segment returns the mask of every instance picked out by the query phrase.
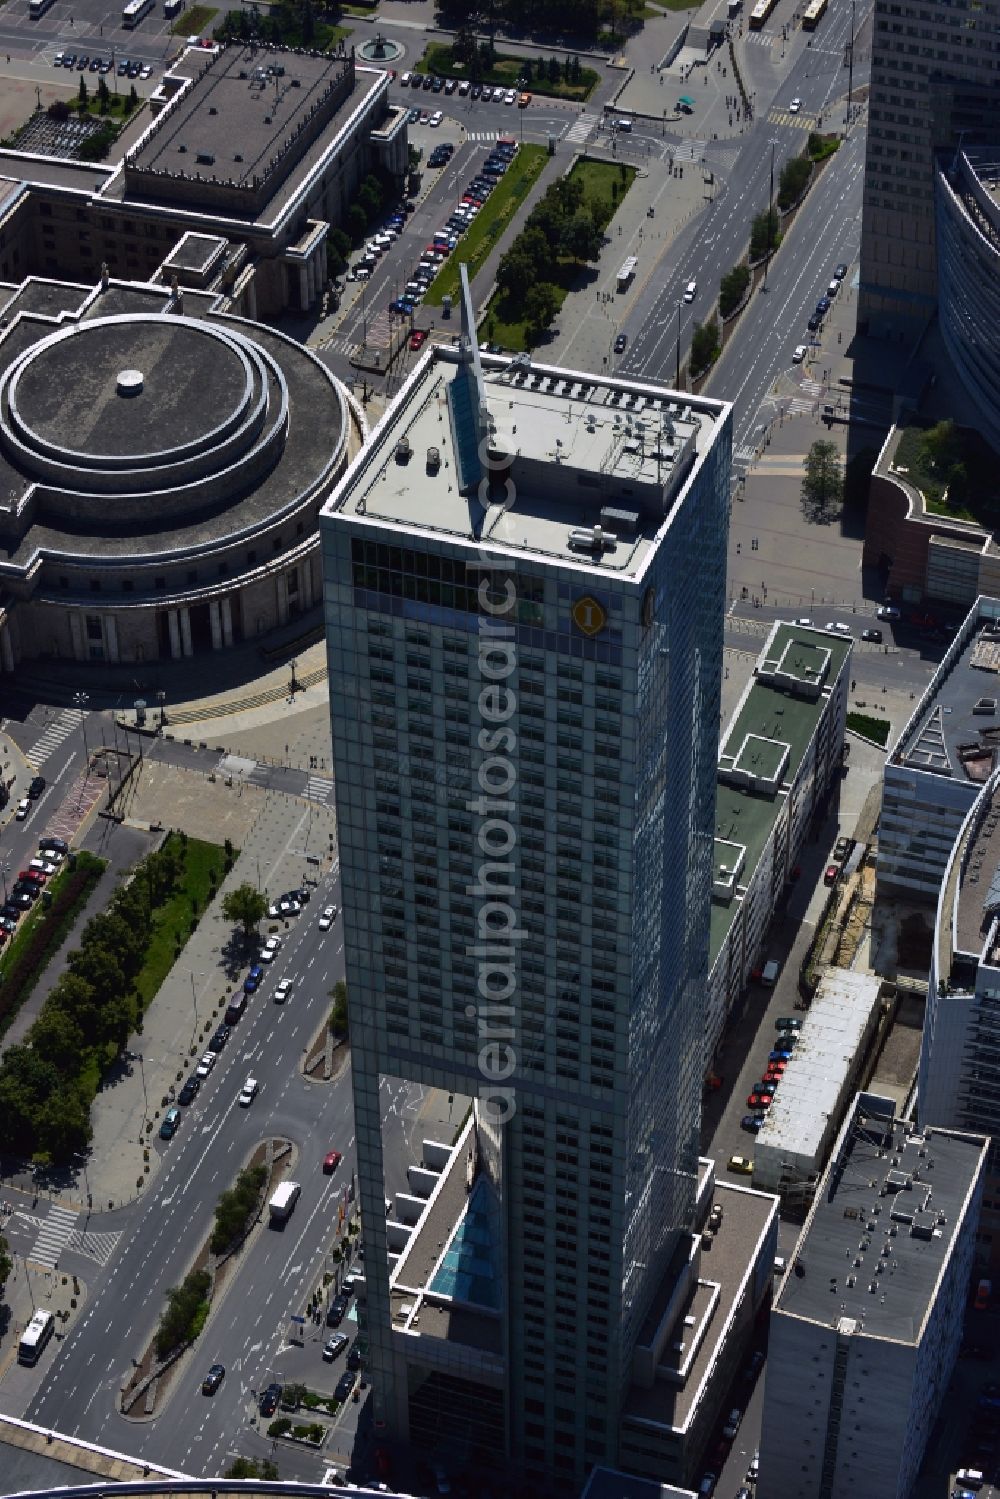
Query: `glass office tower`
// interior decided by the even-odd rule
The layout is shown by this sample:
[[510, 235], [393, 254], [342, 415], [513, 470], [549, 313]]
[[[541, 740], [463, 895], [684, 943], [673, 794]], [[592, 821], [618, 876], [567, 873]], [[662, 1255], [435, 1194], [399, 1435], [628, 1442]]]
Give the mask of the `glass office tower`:
[[[724, 600], [731, 424], [729, 407], [649, 386], [480, 355], [467, 335], [456, 349], [432, 349], [417, 367], [321, 515], [332, 720], [374, 1414], [386, 1438], [509, 1469], [523, 1489], [577, 1488], [592, 1463], [616, 1459], [618, 1415], [639, 1326], [692, 1220], [699, 1130]], [[472, 1099], [478, 1273], [395, 1295], [398, 1256], [388, 1254], [380, 1083], [388, 1075]], [[437, 1345], [428, 1328], [444, 1302], [453, 1316]]]

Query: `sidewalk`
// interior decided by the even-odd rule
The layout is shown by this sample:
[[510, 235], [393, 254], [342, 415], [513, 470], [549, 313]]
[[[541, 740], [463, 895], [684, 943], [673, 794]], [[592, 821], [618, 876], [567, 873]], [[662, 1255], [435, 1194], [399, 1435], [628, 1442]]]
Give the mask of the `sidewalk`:
[[3, 731], [5, 720], [0, 722], [0, 775], [8, 793], [8, 800], [0, 812], [0, 830], [16, 817], [17, 802], [26, 795], [28, 786], [35, 772], [29, 764], [24, 754], [10, 736]]
[[[162, 1111], [169, 1092], [187, 1072], [220, 1021], [229, 996], [243, 979], [231, 983], [226, 977], [222, 952], [234, 928], [222, 915], [222, 902], [229, 891], [245, 881], [273, 893], [300, 883], [307, 868], [305, 854], [322, 852], [324, 872], [329, 866], [329, 837], [336, 834], [336, 818], [332, 807], [246, 786], [247, 795], [257, 794], [257, 813], [238, 859], [146, 1012], [142, 1031], [128, 1041], [138, 1065], [126, 1060], [98, 1094], [92, 1109], [93, 1138], [86, 1171], [95, 1212], [119, 1206], [137, 1197], [160, 1162], [159, 1152], [151, 1148], [149, 1163], [142, 1158], [149, 1141], [143, 1123]], [[205, 828], [202, 836], [212, 837], [211, 829]], [[309, 907], [301, 919], [309, 920]], [[77, 1193], [84, 1183], [78, 1178]]]

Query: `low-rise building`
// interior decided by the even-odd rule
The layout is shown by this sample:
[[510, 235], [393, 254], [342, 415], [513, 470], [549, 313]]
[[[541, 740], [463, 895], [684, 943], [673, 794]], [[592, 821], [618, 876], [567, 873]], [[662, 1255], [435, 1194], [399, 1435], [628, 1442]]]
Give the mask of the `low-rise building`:
[[963, 822], [996, 765], [1000, 739], [1000, 598], [978, 597], [888, 755], [884, 769], [877, 866], [877, 895], [936, 905], [947, 865]]
[[987, 1147], [982, 1135], [927, 1128], [896, 1118], [892, 1102], [869, 1094], [859, 1094], [846, 1121], [777, 1294], [771, 1317], [760, 1451], [759, 1499], [907, 1499], [917, 1473], [958, 1353], [969, 1286]]
[[779, 898], [794, 875], [796, 862], [810, 827], [842, 768], [852, 645], [851, 639], [831, 631], [780, 621], [774, 625], [722, 741], [719, 755], [705, 1059], [709, 1066], [729, 1014], [764, 955], [764, 941]]
[[[0, 193], [0, 281], [19, 281], [28, 274], [96, 279], [103, 263], [115, 277], [139, 280], [178, 276], [181, 286], [194, 284], [183, 274], [208, 276], [211, 289], [228, 294], [234, 309], [250, 317], [312, 306], [327, 285], [326, 238], [330, 226], [341, 224], [366, 174], [376, 170], [402, 185], [407, 165], [407, 111], [388, 104], [388, 73], [355, 65], [354, 55], [332, 55], [301, 50], [236, 44], [211, 50], [188, 48], [172, 66], [158, 91], [159, 111], [118, 164], [94, 164], [0, 150], [0, 181], [7, 178], [7, 194]], [[193, 265], [168, 263], [178, 241], [192, 234], [223, 245], [213, 259], [195, 255]]]
[[95, 285], [29, 278], [17, 288], [0, 287], [0, 672], [11, 672], [22, 658], [55, 657], [81, 663], [149, 662], [223, 650], [307, 615], [322, 597], [317, 516], [330, 488], [361, 446], [367, 425], [342, 386], [311, 351], [270, 327], [227, 315], [215, 294], [114, 280], [106, 274]]
[[840, 968], [825, 971], [802, 1025], [780, 1085], [754, 1145], [754, 1187], [788, 1196], [812, 1196], [812, 1189], [828, 1153], [848, 1099], [856, 1090], [858, 1077], [878, 1021], [881, 981], [873, 976]]

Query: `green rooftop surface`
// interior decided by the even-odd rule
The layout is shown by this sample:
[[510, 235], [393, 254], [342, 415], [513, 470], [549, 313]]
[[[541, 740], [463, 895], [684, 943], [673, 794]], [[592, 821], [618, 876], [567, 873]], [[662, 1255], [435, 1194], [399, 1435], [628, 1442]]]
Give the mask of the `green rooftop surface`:
[[[794, 696], [756, 678], [729, 726], [719, 754], [736, 755], [749, 734], [777, 740], [789, 746], [789, 757], [783, 784], [794, 782], [825, 706], [825, 691], [815, 698]], [[779, 793], [773, 798], [718, 781], [715, 838], [745, 845], [746, 858], [739, 882], [743, 887], [750, 884], [783, 801]], [[788, 624], [780, 626], [767, 653], [762, 652], [761, 665], [777, 666], [790, 646], [782, 667], [798, 676], [816, 681], [824, 650], [829, 652], [829, 670], [823, 680], [824, 689], [835, 682], [852, 643], [850, 639]], [[735, 896], [730, 901], [712, 900], [709, 967], [713, 968], [739, 906]]]

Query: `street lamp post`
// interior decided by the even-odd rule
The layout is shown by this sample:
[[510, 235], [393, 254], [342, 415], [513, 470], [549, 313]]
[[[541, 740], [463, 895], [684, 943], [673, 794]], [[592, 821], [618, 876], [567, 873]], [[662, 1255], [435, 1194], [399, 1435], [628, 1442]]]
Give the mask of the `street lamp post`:
[[773, 201], [774, 154], [777, 141], [773, 137], [770, 141], [771, 152], [770, 157], [770, 176], [769, 195], [767, 207], [767, 232], [764, 274], [761, 291], [767, 292], [767, 277], [771, 253]]
[[89, 701], [89, 695], [83, 691], [75, 693], [73, 699], [74, 705], [80, 713], [81, 721], [81, 729], [83, 734], [85, 750], [85, 756], [89, 766], [89, 751], [87, 743], [85, 722], [86, 708]]
[[676, 347], [676, 362], [675, 385], [678, 390], [680, 389], [680, 347], [681, 325], [681, 316], [682, 304], [678, 301], [676, 310], [677, 314]]
[[[196, 974], [192, 969], [190, 976], [193, 1010], [193, 1027], [191, 1045], [193, 1048], [197, 1034], [198, 1022], [197, 997], [195, 983], [196, 976], [201, 979], [205, 979], [206, 975], [203, 971]], [[143, 1083], [145, 1091], [144, 1079], [143, 1075]]]
[[142, 1053], [135, 1053], [136, 1059], [139, 1063], [140, 1067], [140, 1072], [144, 1098], [144, 1118], [143, 1123], [145, 1128], [148, 1118], [148, 1098], [144, 1075], [144, 1058]]
[[157, 692], [157, 697], [160, 713], [160, 730], [162, 733], [165, 723], [165, 691], [161, 690]]

